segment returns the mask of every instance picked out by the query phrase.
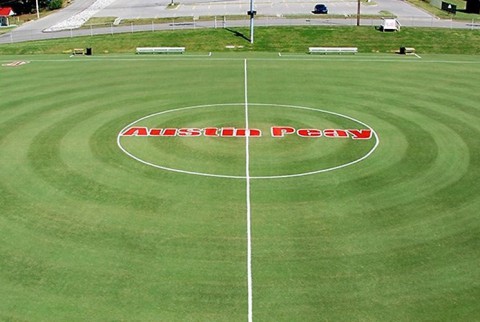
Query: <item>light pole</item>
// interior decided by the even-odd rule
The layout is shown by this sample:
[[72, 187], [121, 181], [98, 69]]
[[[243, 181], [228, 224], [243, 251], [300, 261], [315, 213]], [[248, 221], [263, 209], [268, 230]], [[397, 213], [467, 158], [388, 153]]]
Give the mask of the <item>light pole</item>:
[[250, 9], [247, 13], [250, 17], [250, 43], [253, 44], [254, 42], [254, 16], [256, 15], [256, 11], [254, 11], [254, 7], [253, 0], [250, 0]]

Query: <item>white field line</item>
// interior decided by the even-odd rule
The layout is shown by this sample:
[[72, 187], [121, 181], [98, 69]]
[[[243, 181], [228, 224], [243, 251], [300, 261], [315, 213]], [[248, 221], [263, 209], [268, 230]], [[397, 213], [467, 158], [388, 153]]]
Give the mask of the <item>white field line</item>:
[[422, 58], [415, 54], [413, 55], [396, 55], [380, 54], [376, 55], [364, 54], [344, 54], [323, 54], [313, 55], [306, 53], [278, 53], [278, 57], [280, 57], [284, 60], [295, 60], [318, 61], [363, 61], [367, 62], [386, 61], [404, 61], [413, 58], [408, 58], [415, 55], [418, 58]]
[[[480, 60], [463, 60], [425, 59], [423, 56], [422, 59], [406, 59], [403, 57], [394, 58], [394, 57], [389, 58], [385, 55], [377, 56], [374, 58], [367, 58], [367, 56], [351, 55], [357, 57], [332, 57], [330, 54], [329, 57], [319, 57], [319, 54], [315, 57], [311, 57], [306, 54], [283, 54], [279, 53], [271, 58], [249, 58], [250, 61], [294, 61], [325, 62], [336, 61], [357, 63], [358, 62], [374, 62], [383, 63], [388, 62], [435, 64], [480, 64]], [[244, 58], [232, 58], [220, 57], [210, 54], [199, 55], [189, 54], [173, 57], [145, 57], [139, 58], [135, 55], [115, 56], [101, 55], [103, 56], [90, 56], [83, 59], [72, 59], [68, 57], [56, 59], [37, 59], [39, 58], [27, 59], [31, 62], [40, 63], [63, 63], [67, 62], [78, 63], [84, 63], [90, 61], [141, 61], [145, 62], [172, 61], [188, 60], [195, 61], [211, 60], [220, 61], [238, 61]], [[8, 60], [2, 59], [0, 62], [11, 62], [12, 59]]]
[[[191, 58], [203, 58], [212, 57], [213, 53], [209, 52], [204, 54], [188, 54], [190, 53], [182, 54], [140, 54], [142, 55], [135, 54], [135, 58], [131, 58], [125, 55], [123, 56], [116, 56], [114, 55], [110, 56], [104, 55], [106, 56], [96, 56], [74, 55], [70, 55], [69, 58], [75, 57], [79, 60], [103, 60], [120, 61], [131, 60], [135, 61], [156, 60], [183, 60]], [[174, 57], [171, 56], [174, 55]]]
[[[250, 162], [249, 149], [249, 135], [245, 135], [245, 143], [246, 149], [245, 153], [246, 163], [245, 175], [246, 179], [246, 204], [247, 212], [246, 216], [247, 226], [247, 278], [248, 300], [248, 321], [252, 322], [253, 318], [253, 302], [252, 289], [253, 291], [252, 282], [252, 254], [251, 231], [251, 212], [250, 189], [250, 175], [249, 166]], [[249, 130], [248, 102], [248, 88], [247, 65], [247, 58], [244, 61], [244, 83], [245, 105], [245, 128]]]

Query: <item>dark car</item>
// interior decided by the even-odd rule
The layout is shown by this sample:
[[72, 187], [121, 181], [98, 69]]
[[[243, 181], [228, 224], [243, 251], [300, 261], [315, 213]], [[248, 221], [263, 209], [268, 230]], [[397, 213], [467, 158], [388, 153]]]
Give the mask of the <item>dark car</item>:
[[312, 12], [315, 14], [328, 14], [328, 9], [326, 5], [324, 4], [317, 4], [316, 6], [315, 4], [314, 10]]

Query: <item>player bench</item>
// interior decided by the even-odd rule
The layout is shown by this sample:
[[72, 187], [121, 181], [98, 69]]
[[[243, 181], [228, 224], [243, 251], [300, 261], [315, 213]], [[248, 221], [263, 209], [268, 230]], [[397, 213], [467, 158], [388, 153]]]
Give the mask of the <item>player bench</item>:
[[183, 54], [185, 51], [185, 47], [137, 47], [136, 49], [136, 53], [139, 54], [159, 54], [178, 53]]
[[354, 54], [358, 52], [358, 48], [356, 47], [309, 47], [309, 53], [312, 54], [325, 54], [334, 53], [339, 54], [346, 53], [350, 53]]

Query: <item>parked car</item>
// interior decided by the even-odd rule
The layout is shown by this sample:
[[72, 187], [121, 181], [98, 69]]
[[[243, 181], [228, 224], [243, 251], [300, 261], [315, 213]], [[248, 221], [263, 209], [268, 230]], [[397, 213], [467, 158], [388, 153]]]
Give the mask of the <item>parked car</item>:
[[328, 9], [326, 5], [324, 4], [317, 4], [316, 6], [315, 4], [314, 11], [313, 9], [312, 13], [317, 14], [328, 14]]

